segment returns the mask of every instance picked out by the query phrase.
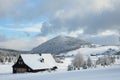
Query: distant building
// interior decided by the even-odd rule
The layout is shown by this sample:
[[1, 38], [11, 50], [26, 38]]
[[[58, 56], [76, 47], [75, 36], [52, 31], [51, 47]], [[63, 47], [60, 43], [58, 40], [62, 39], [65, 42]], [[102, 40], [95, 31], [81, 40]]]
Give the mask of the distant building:
[[13, 73], [17, 73], [32, 72], [36, 72], [49, 70], [53, 70], [57, 69], [56, 63], [52, 55], [50, 54], [41, 54], [43, 55], [35, 54], [21, 54], [18, 59], [16, 63], [12, 66], [13, 68]]

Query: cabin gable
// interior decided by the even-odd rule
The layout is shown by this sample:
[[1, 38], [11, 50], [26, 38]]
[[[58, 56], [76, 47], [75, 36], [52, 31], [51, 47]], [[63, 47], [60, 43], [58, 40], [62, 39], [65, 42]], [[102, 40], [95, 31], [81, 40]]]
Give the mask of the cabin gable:
[[17, 61], [13, 66], [13, 73], [18, 73], [31, 72], [32, 70], [30, 67], [25, 64], [21, 56], [20, 55]]

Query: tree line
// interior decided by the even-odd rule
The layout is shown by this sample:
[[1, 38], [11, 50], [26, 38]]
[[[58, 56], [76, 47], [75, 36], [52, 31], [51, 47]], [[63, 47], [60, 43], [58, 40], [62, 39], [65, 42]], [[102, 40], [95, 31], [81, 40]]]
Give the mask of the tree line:
[[85, 69], [90, 68], [96, 68], [98, 66], [103, 66], [103, 67], [111, 65], [115, 63], [116, 59], [119, 59], [119, 56], [116, 57], [115, 55], [104, 55], [100, 57], [99, 56], [97, 60], [92, 60], [90, 56], [89, 56], [86, 61], [83, 56], [79, 51], [77, 55], [75, 55], [75, 56], [73, 60], [72, 59], [72, 64], [70, 65], [68, 65], [68, 71], [73, 70], [77, 70], [75, 69], [80, 70], [81, 68]]

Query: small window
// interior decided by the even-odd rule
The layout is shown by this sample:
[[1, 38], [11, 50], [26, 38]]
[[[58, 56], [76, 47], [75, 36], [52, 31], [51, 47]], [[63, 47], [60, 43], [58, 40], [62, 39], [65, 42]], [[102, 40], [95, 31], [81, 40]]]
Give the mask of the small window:
[[40, 61], [40, 62], [44, 62], [44, 61], [43, 57]]
[[23, 64], [23, 62], [18, 62], [19, 64]]

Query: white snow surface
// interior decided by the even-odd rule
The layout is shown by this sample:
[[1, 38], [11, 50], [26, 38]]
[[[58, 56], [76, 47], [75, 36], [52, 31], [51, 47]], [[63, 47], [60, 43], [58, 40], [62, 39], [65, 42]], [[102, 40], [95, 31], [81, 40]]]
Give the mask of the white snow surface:
[[[120, 50], [119, 49], [119, 47], [115, 46], [100, 46], [102, 47], [90, 48], [80, 48], [76, 50], [70, 51], [65, 54], [70, 55], [75, 55], [79, 52], [84, 55], [98, 54], [102, 54], [103, 53], [109, 49], [114, 49], [116, 51]], [[63, 52], [63, 54], [64, 54], [64, 53]]]
[[[11, 64], [0, 64], [0, 75], [3, 74], [1, 75], [6, 74], [11, 74], [12, 72], [12, 67], [13, 63]], [[1, 80], [1, 79], [0, 78], [0, 80]]]
[[[21, 56], [23, 60], [30, 68], [35, 69], [44, 69], [53, 68], [51, 67], [55, 66], [55, 61], [52, 56], [51, 54], [42, 54], [42, 56], [41, 56], [38, 54], [21, 54]], [[40, 61], [43, 57], [44, 61], [45, 62], [40, 62]], [[51, 64], [50, 62], [51, 60]]]
[[117, 67], [106, 68], [100, 69], [88, 69], [84, 70], [72, 71], [56, 72], [50, 72], [52, 73], [47, 72], [41, 73], [42, 72], [36, 73], [32, 73], [16, 74], [4, 74], [0, 75], [0, 80], [120, 80], [120, 65], [119, 67], [115, 66]]
[[51, 54], [42, 54], [42, 58], [44, 58], [45, 63], [49, 65], [49, 67], [53, 67], [57, 65], [56, 64], [55, 60]]

